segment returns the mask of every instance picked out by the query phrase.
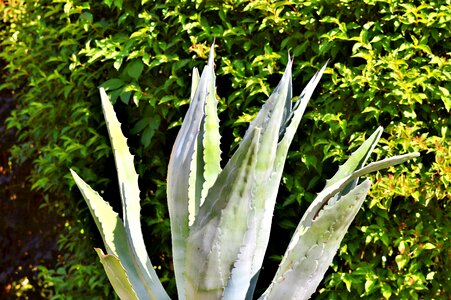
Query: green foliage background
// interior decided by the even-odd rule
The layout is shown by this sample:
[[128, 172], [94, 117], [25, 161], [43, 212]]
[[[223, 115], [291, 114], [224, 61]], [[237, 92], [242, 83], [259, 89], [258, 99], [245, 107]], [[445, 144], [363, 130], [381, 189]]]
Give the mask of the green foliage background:
[[169, 224], [165, 195], [166, 168], [171, 148], [189, 100], [191, 68], [204, 66], [210, 44], [216, 38], [216, 67], [224, 159], [230, 155], [250, 121], [278, 81], [287, 61], [287, 51], [294, 56], [294, 93], [300, 93], [306, 81], [329, 59], [329, 67], [310, 105], [288, 158], [274, 218], [273, 237], [258, 288], [263, 289], [271, 279], [292, 232], [306, 208], [325, 181], [373, 129], [382, 124], [386, 129], [377, 152], [379, 158], [411, 151], [421, 151], [421, 158], [372, 177], [374, 185], [368, 198], [349, 231], [315, 299], [345, 299], [361, 296], [370, 299], [446, 299], [450, 284], [450, 253], [451, 144], [450, 140], [451, 80], [451, 0], [417, 1], [385, 0], [283, 1], [258, 0], [250, 1], [138, 1], [18, 0], [0, 3], [3, 21], [0, 26], [2, 73], [1, 91], [14, 94], [16, 105], [7, 121], [8, 127], [17, 130], [18, 143], [11, 148], [11, 163], [18, 165], [32, 162], [33, 168], [28, 179], [34, 189], [46, 195], [43, 207], [64, 218], [65, 228], [58, 239], [59, 255], [54, 267], [41, 266], [32, 290], [39, 290], [42, 297], [56, 299], [110, 299], [113, 294], [92, 247], [102, 245], [96, 229], [68, 171], [72, 167], [119, 210], [113, 160], [101, 111], [97, 86], [104, 86], [112, 97], [135, 157], [142, 192], [143, 222], [148, 250], [164, 283], [174, 296], [175, 286], [172, 278]]

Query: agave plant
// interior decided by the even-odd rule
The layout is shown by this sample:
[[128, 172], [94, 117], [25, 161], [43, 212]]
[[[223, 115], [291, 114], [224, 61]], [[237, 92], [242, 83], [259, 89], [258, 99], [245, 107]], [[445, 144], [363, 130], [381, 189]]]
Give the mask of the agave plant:
[[[292, 63], [290, 59], [280, 82], [249, 127], [237, 149], [222, 170], [220, 162], [220, 140], [212, 46], [208, 62], [201, 75], [194, 69], [192, 79], [191, 102], [173, 147], [168, 169], [167, 194], [171, 225], [174, 266], [178, 299], [252, 299], [257, 279], [269, 240], [271, 221], [287, 152], [308, 102], [325, 69], [325, 65], [311, 80], [293, 104], [291, 72]], [[368, 179], [358, 180], [363, 175], [404, 162], [419, 155], [411, 153], [382, 160], [365, 165], [382, 132], [382, 128], [378, 128], [350, 157], [327, 183], [323, 191], [319, 193], [300, 221], [272, 282], [259, 299], [308, 299], [316, 290], [335, 254], [343, 237], [365, 198], [371, 184]], [[169, 299], [155, 272], [146, 251], [140, 224], [140, 206], [138, 178], [131, 155], [110, 101], [104, 90], [100, 89], [103, 109], [115, 158], [123, 210], [123, 221], [112, 209], [110, 205], [72, 170], [73, 177], [88, 205], [104, 241], [106, 254], [100, 248], [96, 251], [115, 290], [121, 299]]]

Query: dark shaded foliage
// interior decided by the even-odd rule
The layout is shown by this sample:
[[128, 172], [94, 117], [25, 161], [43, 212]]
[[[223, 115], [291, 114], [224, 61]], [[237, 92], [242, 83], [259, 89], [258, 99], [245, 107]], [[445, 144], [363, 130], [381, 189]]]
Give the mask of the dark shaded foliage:
[[15, 299], [23, 294], [34, 299], [40, 299], [44, 296], [38, 287], [38, 265], [50, 267], [54, 265], [57, 258], [57, 238], [62, 228], [61, 219], [58, 215], [51, 214], [45, 209], [40, 210], [39, 206], [44, 202], [44, 194], [40, 192], [30, 192], [31, 184], [26, 179], [30, 173], [31, 164], [13, 165], [9, 159], [9, 150], [16, 141], [13, 129], [7, 129], [5, 123], [6, 118], [14, 107], [14, 98], [10, 95], [1, 95], [0, 100], [0, 125], [0, 141], [0, 210], [2, 214], [0, 221], [0, 251], [1, 255], [0, 264], [0, 298], [5, 299]]

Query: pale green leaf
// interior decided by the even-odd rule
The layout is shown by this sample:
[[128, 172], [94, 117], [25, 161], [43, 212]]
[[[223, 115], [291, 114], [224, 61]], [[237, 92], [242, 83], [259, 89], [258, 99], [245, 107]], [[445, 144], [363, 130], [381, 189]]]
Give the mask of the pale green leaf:
[[209, 80], [206, 87], [206, 93], [205, 116], [203, 127], [202, 137], [204, 172], [203, 171], [204, 182], [202, 188], [200, 204], [201, 206], [204, 201], [210, 188], [214, 183], [218, 175], [221, 171], [220, 161], [221, 161], [220, 139], [221, 137], [219, 131], [219, 119], [217, 113], [217, 106], [218, 102], [216, 98], [215, 83], [214, 64], [213, 60], [214, 56], [214, 47], [212, 47], [210, 51], [209, 61], [208, 65], [210, 66], [206, 71], [210, 72]]
[[331, 263], [342, 240], [365, 198], [372, 182], [366, 180], [352, 190], [338, 201], [329, 205], [325, 205], [317, 215], [308, 223], [301, 221], [292, 238], [283, 259], [275, 276], [271, 284], [260, 299], [309, 299], [311, 295], [315, 292], [325, 273]]
[[[354, 152], [351, 155], [348, 159], [344, 164], [340, 166], [338, 170], [334, 176], [326, 182], [326, 188], [332, 185], [336, 182], [345, 177], [349, 175], [356, 170], [363, 167], [377, 144], [383, 131], [383, 127], [378, 127], [376, 131]], [[344, 194], [348, 191], [355, 187], [357, 183], [357, 179], [343, 191]]]
[[158, 296], [168, 297], [159, 280], [147, 254], [142, 233], [140, 221], [140, 204], [138, 180], [138, 176], [134, 167], [133, 157], [130, 152], [127, 145], [127, 141], [121, 130], [120, 124], [117, 118], [112, 105], [104, 89], [100, 87], [102, 106], [113, 150], [118, 176], [118, 181], [122, 203], [124, 224], [127, 235], [128, 242], [130, 243], [133, 254], [136, 258], [135, 262], [146, 282], [149, 289]]
[[[187, 256], [185, 273], [186, 283], [187, 299], [220, 298], [223, 294], [230, 276], [233, 265], [240, 253], [248, 252], [242, 248], [248, 246], [252, 248], [255, 244], [245, 245], [245, 240], [250, 240], [245, 235], [252, 221], [248, 219], [253, 210], [251, 203], [252, 197], [251, 193], [256, 181], [255, 173], [259, 140], [261, 133], [257, 127], [253, 132], [252, 139], [247, 139], [242, 146], [243, 150], [233, 155], [230, 161], [219, 175], [215, 183], [210, 190], [204, 203], [201, 207], [197, 218], [191, 228], [186, 250]], [[249, 282], [248, 278], [247, 284], [241, 292], [246, 293]]]
[[87, 184], [71, 169], [72, 175], [85, 200], [87, 203], [96, 224], [100, 232], [108, 254], [114, 255], [118, 257], [126, 271], [130, 282], [139, 299], [169, 299], [164, 290], [160, 290], [160, 286], [155, 283], [149, 284], [139, 265], [134, 250], [129, 242], [125, 228], [117, 213], [113, 211], [110, 205], [95, 191]]
[[[277, 144], [282, 127], [288, 114], [287, 107], [287, 102], [291, 102], [291, 60], [278, 86], [265, 104], [260, 112], [250, 126], [238, 148], [210, 190], [192, 228], [190, 239], [192, 249], [200, 248], [204, 249], [198, 255], [211, 256], [200, 260], [208, 262], [221, 258], [218, 267], [209, 269], [196, 277], [198, 284], [204, 283], [203, 291], [213, 287], [218, 294], [225, 287], [224, 294], [231, 298], [238, 297], [245, 297], [251, 281], [259, 270], [259, 268], [252, 269], [253, 256], [256, 249], [260, 217], [268, 208], [265, 204], [267, 183], [273, 175], [273, 167], [277, 151]], [[254, 174], [249, 173], [249, 177], [254, 178], [255, 182], [251, 185], [245, 185], [248, 179], [239, 182], [242, 187], [240, 194], [231, 196], [237, 187], [232, 187], [239, 170], [243, 164], [243, 160], [254, 140], [257, 131], [261, 133]], [[236, 293], [236, 286], [247, 288]], [[198, 236], [205, 237], [208, 231], [209, 237], [205, 240]], [[237, 244], [229, 243], [235, 237]], [[240, 209], [236, 208], [235, 201], [238, 201]], [[230, 278], [229, 284], [222, 278]], [[216, 272], [219, 276], [213, 277]]]
[[123, 300], [139, 300], [129, 280], [125, 269], [122, 265], [120, 261], [116, 256], [109, 254], [105, 255], [101, 249], [95, 248], [97, 253], [109, 279], [115, 291], [119, 297]]
[[[310, 99], [327, 65], [324, 65], [322, 69], [313, 76], [302, 92], [294, 106], [293, 110], [288, 114], [284, 115], [283, 123], [284, 129], [280, 131], [282, 135], [277, 147], [276, 157], [271, 167], [272, 173], [269, 181], [262, 180], [260, 185], [261, 197], [259, 200], [263, 203], [260, 206], [261, 210], [258, 215], [257, 236], [257, 244], [252, 263], [252, 273], [255, 281], [263, 262], [264, 257], [269, 240], [270, 233], [274, 208], [282, 173], [289, 147], [298, 127], [303, 114]], [[250, 290], [248, 294], [250, 298], [254, 291]], [[286, 110], [287, 105], [283, 106]]]
[[[184, 299], [184, 277], [186, 240], [189, 233], [189, 226], [195, 221], [202, 199], [203, 190], [207, 190], [214, 180], [219, 170], [220, 157], [219, 146], [213, 143], [219, 143], [219, 122], [217, 117], [214, 87], [213, 56], [213, 46], [210, 52], [210, 59], [199, 80], [197, 70], [193, 71], [192, 87], [197, 90], [191, 93], [192, 99], [184, 120], [173, 147], [168, 168], [168, 177], [167, 194], [171, 225], [174, 265], [179, 299]], [[206, 127], [206, 113], [207, 105], [209, 110], [208, 125]], [[206, 158], [204, 153], [207, 149], [213, 156]], [[204, 146], [204, 136], [208, 140]]]
[[[393, 157], [372, 163], [351, 173], [325, 188], [316, 198], [304, 214], [295, 232], [282, 262], [272, 284], [261, 298], [268, 299], [286, 299], [287, 295], [287, 288], [282, 288], [289, 282], [292, 286], [296, 286], [296, 299], [308, 299], [315, 290], [327, 269], [327, 267], [319, 269], [319, 264], [309, 266], [315, 269], [314, 275], [317, 280], [302, 280], [304, 275], [300, 276], [291, 273], [293, 262], [297, 261], [296, 257], [300, 250], [296, 248], [296, 245], [313, 245], [309, 233], [316, 225], [319, 221], [323, 219], [322, 216], [328, 216], [326, 222], [338, 222], [347, 226], [351, 223], [361, 204], [369, 188], [370, 184], [368, 180], [344, 194], [336, 196], [358, 178], [371, 172], [374, 172], [398, 164], [402, 163], [419, 155], [419, 153], [410, 153]], [[346, 231], [335, 231], [336, 225], [323, 230], [324, 240], [314, 242], [318, 245], [326, 244], [330, 243], [328, 247], [327, 253], [333, 252], [328, 266], [332, 260]], [[301, 267], [298, 272], [306, 273]], [[356, 212], [347, 208], [356, 208]], [[287, 280], [288, 276], [292, 276], [292, 280]], [[327, 236], [324, 234], [331, 232], [333, 233]], [[357, 208], [354, 203], [360, 203]], [[314, 250], [320, 252], [321, 249]]]

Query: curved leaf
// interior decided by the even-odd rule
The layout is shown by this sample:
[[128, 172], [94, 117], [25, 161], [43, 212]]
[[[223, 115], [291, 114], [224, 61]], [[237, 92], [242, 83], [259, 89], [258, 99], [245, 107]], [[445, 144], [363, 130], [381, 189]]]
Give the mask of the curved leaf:
[[331, 205], [326, 205], [308, 227], [299, 226], [292, 238], [287, 250], [276, 274], [271, 284], [260, 299], [309, 299], [316, 289], [332, 261], [347, 230], [361, 206], [366, 196], [371, 184], [370, 180], [366, 180], [352, 190], [338, 201]]
[[169, 299], [165, 291], [159, 289], [158, 283], [150, 281], [148, 279], [139, 267], [139, 263], [129, 240], [123, 223], [116, 212], [114, 212], [111, 206], [95, 191], [87, 184], [72, 170], [70, 171], [90, 210], [96, 224], [100, 232], [108, 254], [116, 256], [121, 262], [127, 273], [128, 278], [135, 292], [139, 299]]

